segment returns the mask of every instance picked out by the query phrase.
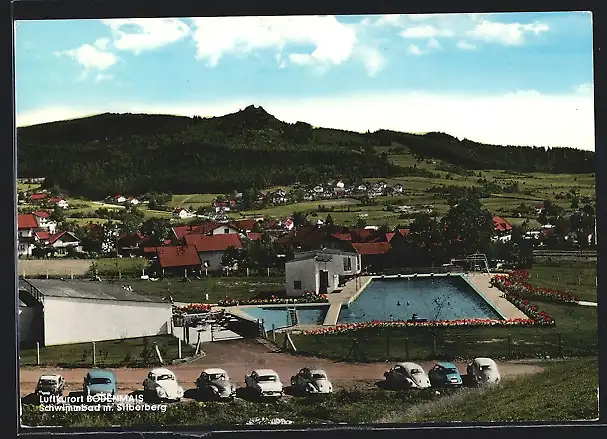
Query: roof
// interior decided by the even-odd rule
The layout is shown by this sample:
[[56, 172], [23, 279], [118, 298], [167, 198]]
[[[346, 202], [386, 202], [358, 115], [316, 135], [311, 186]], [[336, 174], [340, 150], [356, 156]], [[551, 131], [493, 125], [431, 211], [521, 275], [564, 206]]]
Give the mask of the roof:
[[53, 197], [48, 201], [56, 203], [61, 201], [65, 201], [65, 199], [61, 197]]
[[478, 357], [474, 359], [479, 365], [488, 365], [492, 366], [496, 365], [495, 361], [492, 359], [484, 357]]
[[293, 259], [286, 262], [287, 264], [293, 262], [311, 259], [319, 257], [321, 258], [327, 255], [335, 255], [333, 254], [349, 256], [356, 255], [356, 253], [335, 249], [324, 249], [322, 250], [316, 250], [300, 252], [296, 252]]
[[50, 213], [46, 211], [36, 211], [32, 213], [34, 215], [41, 218], [48, 218], [50, 217]]
[[63, 231], [65, 232], [59, 232], [49, 236], [48, 240], [51, 244], [55, 242], [61, 238], [66, 234], [71, 236], [75, 239], [79, 241], [78, 239], [73, 233]]
[[493, 216], [493, 222], [495, 227], [498, 231], [502, 231], [511, 230], [512, 226], [504, 219], [498, 216]]
[[372, 243], [353, 243], [352, 246], [356, 249], [359, 254], [364, 255], [371, 255], [384, 254], [388, 252], [391, 247], [389, 242], [374, 242]]
[[155, 368], [150, 371], [150, 372], [156, 375], [170, 374], [173, 375], [175, 374], [170, 370], [166, 368]]
[[257, 369], [252, 372], [255, 372], [258, 376], [263, 376], [270, 375], [275, 376], [279, 375], [273, 370], [271, 369]]
[[49, 240], [51, 235], [50, 234], [48, 231], [37, 231], [39, 232], [35, 232], [36, 237], [41, 240], [43, 241], [47, 241]]
[[113, 371], [102, 369], [93, 369], [88, 372], [87, 375], [93, 377], [105, 377], [114, 379], [115, 375]]
[[251, 240], [255, 241], [260, 240], [262, 235], [261, 233], [253, 232], [248, 232], [247, 235], [247, 237]]
[[30, 199], [35, 200], [43, 199], [47, 197], [47, 194], [45, 193], [35, 193], [30, 196]]
[[204, 369], [203, 372], [209, 374], [227, 374], [226, 371], [220, 368], [207, 368], [209, 369]]
[[338, 239], [347, 241], [351, 241], [352, 239], [351, 235], [348, 233], [335, 233], [331, 235]]
[[31, 213], [26, 213], [28, 214], [19, 214], [18, 217], [18, 229], [27, 229], [38, 228], [38, 223], [35, 216]]
[[55, 374], [51, 374], [47, 375], [42, 375], [38, 378], [41, 380], [58, 380], [60, 376], [61, 375]]
[[242, 242], [238, 234], [220, 234], [218, 235], [185, 235], [185, 241], [188, 246], [194, 246], [198, 252], [224, 251], [229, 247], [242, 248]]
[[182, 246], [165, 246], [156, 248], [161, 268], [182, 267], [201, 265], [200, 259], [196, 247], [192, 245], [186, 245]]
[[310, 373], [314, 374], [316, 373], [320, 374], [327, 375], [325, 371], [322, 369], [310, 369]]
[[398, 362], [400, 363], [396, 363], [395, 366], [401, 366], [407, 369], [411, 369], [418, 368], [423, 370], [423, 368], [419, 365], [415, 363], [411, 362]]
[[258, 222], [256, 220], [252, 219], [241, 219], [243, 220], [238, 220], [234, 221], [234, 225], [240, 229], [247, 231], [249, 231], [253, 229]]
[[117, 284], [88, 280], [73, 280], [45, 279], [19, 279], [19, 289], [29, 289], [30, 285], [36, 288], [43, 296], [81, 299], [106, 300], [136, 302], [165, 303], [165, 301], [159, 300], [130, 291], [124, 289], [122, 284]]
[[173, 232], [178, 239], [182, 239], [185, 235], [192, 234], [199, 234], [204, 235], [222, 225], [213, 221], [209, 221], [203, 223], [199, 225], [192, 225], [176, 226], [172, 228]]
[[390, 232], [386, 233], [386, 238], [387, 242], [390, 242], [392, 239], [396, 234], [395, 232]]
[[400, 234], [404, 237], [407, 237], [409, 233], [409, 229], [397, 229]]
[[457, 369], [457, 368], [453, 363], [447, 362], [438, 362], [439, 365], [445, 368], [453, 368]]
[[369, 241], [377, 236], [376, 230], [370, 229], [359, 228], [357, 229], [350, 229], [350, 233], [353, 242], [362, 242]]

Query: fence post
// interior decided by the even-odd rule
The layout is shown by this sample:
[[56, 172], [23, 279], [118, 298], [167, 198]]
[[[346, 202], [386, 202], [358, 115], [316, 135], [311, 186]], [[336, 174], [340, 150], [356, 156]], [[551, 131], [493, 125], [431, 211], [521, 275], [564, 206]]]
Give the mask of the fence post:
[[559, 358], [563, 358], [562, 341], [562, 337], [560, 332], [557, 333], [558, 352], [558, 356]]
[[508, 356], [511, 360], [513, 352], [512, 351], [512, 339], [511, 334], [508, 334], [508, 339], [507, 337], [508, 343]]
[[93, 366], [96, 366], [96, 352], [95, 343], [93, 340], [92, 345], [92, 352]]
[[405, 355], [407, 360], [409, 360], [410, 359], [409, 354], [409, 346], [408, 342], [409, 340], [407, 336], [405, 339]]
[[276, 337], [275, 328], [275, 324], [272, 324], [272, 336], [274, 344], [276, 343]]
[[182, 342], [181, 338], [178, 338], [178, 358], [181, 359], [182, 357]]
[[40, 343], [38, 342], [36, 342], [36, 353], [37, 357], [36, 363], [38, 367], [40, 364]]

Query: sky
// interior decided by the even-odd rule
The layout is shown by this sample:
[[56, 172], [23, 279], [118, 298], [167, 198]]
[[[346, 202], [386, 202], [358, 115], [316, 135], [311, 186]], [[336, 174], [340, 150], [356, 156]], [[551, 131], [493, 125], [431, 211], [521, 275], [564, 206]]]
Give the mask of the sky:
[[439, 131], [470, 140], [502, 145], [565, 146], [594, 151], [594, 120], [592, 14], [581, 12], [534, 13], [263, 17], [156, 18], [134, 19], [19, 21], [15, 24], [15, 70], [17, 127], [102, 113], [149, 113], [209, 117], [231, 113], [252, 105], [260, 106], [285, 122], [305, 121], [313, 125], [361, 132], [385, 129], [416, 133]]

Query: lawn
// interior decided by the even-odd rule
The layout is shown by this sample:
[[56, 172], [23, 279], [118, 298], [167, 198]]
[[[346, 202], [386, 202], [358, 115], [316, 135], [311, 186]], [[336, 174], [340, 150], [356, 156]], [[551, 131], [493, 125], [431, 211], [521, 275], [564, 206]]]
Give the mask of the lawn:
[[[178, 358], [178, 339], [171, 335], [163, 335], [159, 336], [102, 341], [95, 342], [96, 360], [97, 366], [106, 367], [145, 367], [159, 364], [153, 348], [153, 343], [157, 344], [165, 361], [170, 362]], [[93, 367], [92, 343], [65, 344], [40, 348], [40, 366], [53, 366], [74, 368], [75, 367]], [[20, 350], [20, 366], [26, 366], [36, 365], [36, 348]], [[182, 342], [182, 357], [192, 356], [194, 352], [194, 348]]]
[[307, 201], [275, 206], [263, 209], [258, 209], [239, 212], [244, 216], [258, 216], [279, 217], [283, 217], [291, 215], [295, 212], [311, 212], [317, 210], [319, 206], [332, 207], [338, 208], [349, 205], [353, 206], [359, 203], [357, 200], [351, 199], [339, 199], [337, 200], [329, 200]]
[[[159, 298], [171, 295], [176, 302], [199, 303], [215, 303], [227, 297], [234, 299], [252, 298], [252, 297], [284, 294], [285, 289], [284, 276], [265, 277], [261, 276], [237, 277], [214, 277], [210, 276], [184, 282], [179, 280], [165, 280], [149, 281], [136, 279], [127, 281], [135, 292], [148, 296]], [[204, 298], [206, 294], [210, 295], [208, 301]]]
[[530, 272], [530, 283], [534, 285], [556, 289], [570, 291], [579, 296], [581, 300], [595, 302], [597, 301], [597, 288], [596, 283], [597, 267], [595, 262], [588, 263], [580, 262], [568, 262], [567, 264], [559, 263], [552, 263], [534, 264], [534, 268]]
[[190, 205], [198, 207], [202, 205], [205, 207], [210, 207], [211, 201], [221, 194], [181, 194], [177, 195], [173, 195], [170, 204], [171, 207], [189, 207]]
[[149, 268], [149, 263], [147, 259], [143, 258], [102, 258], [94, 260], [91, 266], [91, 269], [96, 269], [98, 275], [103, 277], [134, 276], [132, 275], [139, 276], [145, 273], [145, 269]]
[[547, 366], [545, 370], [539, 374], [503, 383], [500, 388], [481, 391], [472, 391], [460, 398], [448, 397], [434, 404], [427, 404], [427, 410], [415, 410], [396, 422], [439, 422], [462, 421], [472, 422], [551, 421], [591, 420], [598, 419], [598, 362], [596, 358], [586, 358], [553, 363]]

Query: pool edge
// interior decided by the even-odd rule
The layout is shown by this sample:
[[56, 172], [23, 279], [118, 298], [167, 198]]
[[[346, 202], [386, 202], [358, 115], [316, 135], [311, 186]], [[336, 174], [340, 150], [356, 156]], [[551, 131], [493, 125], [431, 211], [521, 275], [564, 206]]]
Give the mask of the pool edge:
[[458, 274], [458, 276], [466, 282], [466, 284], [470, 286], [473, 290], [475, 292], [500, 316], [503, 321], [508, 320], [504, 314], [475, 286], [468, 280], [468, 277], [463, 274]]

